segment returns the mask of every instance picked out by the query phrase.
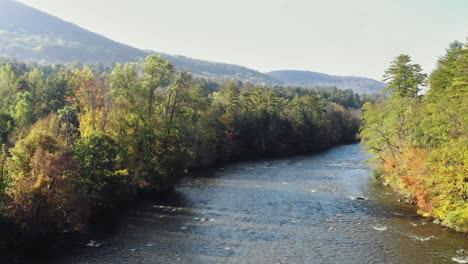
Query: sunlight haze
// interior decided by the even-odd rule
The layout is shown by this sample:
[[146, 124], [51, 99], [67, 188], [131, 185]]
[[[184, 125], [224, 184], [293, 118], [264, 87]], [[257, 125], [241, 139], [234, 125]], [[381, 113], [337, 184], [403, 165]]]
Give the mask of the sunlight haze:
[[230, 1], [211, 0], [185, 1], [136, 0], [132, 1], [98, 0], [67, 1], [59, 0], [20, 0], [22, 2], [120, 42], [139, 48], [209, 60], [241, 65], [264, 72], [272, 70], [295, 69], [315, 71], [338, 75], [351, 75], [368, 77], [380, 80], [386, 66], [398, 54], [407, 53], [428, 72], [433, 69], [437, 57], [443, 53], [449, 42], [456, 40], [464, 41], [468, 27], [468, 1], [448, 0], [414, 0], [410, 1], [356, 0], [329, 1], [305, 0], [266, 0], [250, 1], [246, 0]]

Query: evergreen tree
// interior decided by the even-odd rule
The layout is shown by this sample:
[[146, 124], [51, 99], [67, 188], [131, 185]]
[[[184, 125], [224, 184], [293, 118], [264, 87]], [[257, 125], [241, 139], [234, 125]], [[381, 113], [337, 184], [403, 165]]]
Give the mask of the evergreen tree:
[[387, 84], [387, 86], [384, 90], [384, 92], [390, 92], [395, 95], [398, 95], [404, 97], [416, 97], [420, 90], [420, 86], [423, 85], [427, 75], [422, 73], [420, 65], [411, 63], [411, 57], [408, 55], [402, 55], [397, 56], [390, 66], [385, 72], [383, 79]]

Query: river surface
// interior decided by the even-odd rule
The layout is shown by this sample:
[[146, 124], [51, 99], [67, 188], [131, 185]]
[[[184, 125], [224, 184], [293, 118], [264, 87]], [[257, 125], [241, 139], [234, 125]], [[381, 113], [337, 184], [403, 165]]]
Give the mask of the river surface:
[[[370, 170], [364, 161], [369, 157], [361, 152], [360, 145], [339, 146], [318, 154], [277, 159], [237, 163], [182, 182], [171, 197], [144, 205], [123, 216], [115, 233], [103, 237], [97, 236], [94, 241], [64, 256], [48, 259], [46, 263], [87, 263], [91, 264], [150, 263], [380, 263], [468, 263], [468, 239], [461, 234], [446, 229], [416, 215], [414, 207], [400, 204], [389, 188], [372, 178]], [[364, 197], [369, 200], [356, 200], [355, 197]]]

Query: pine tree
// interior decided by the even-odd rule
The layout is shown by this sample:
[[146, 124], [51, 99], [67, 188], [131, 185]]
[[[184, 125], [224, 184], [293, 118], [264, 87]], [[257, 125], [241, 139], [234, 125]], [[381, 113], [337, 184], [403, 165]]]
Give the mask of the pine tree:
[[384, 92], [390, 92], [395, 95], [398, 95], [404, 97], [416, 97], [420, 89], [419, 87], [424, 84], [427, 75], [422, 73], [422, 69], [420, 65], [411, 63], [411, 57], [408, 55], [402, 55], [397, 56], [390, 66], [385, 72], [383, 79], [388, 85]]

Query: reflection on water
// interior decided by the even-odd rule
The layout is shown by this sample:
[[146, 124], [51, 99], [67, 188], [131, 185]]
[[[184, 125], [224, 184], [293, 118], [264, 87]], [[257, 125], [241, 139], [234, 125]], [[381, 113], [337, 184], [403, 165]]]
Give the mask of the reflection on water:
[[217, 170], [212, 174], [184, 181], [172, 196], [135, 210], [124, 218], [117, 232], [111, 237], [96, 239], [97, 247], [84, 247], [64, 257], [48, 259], [50, 263], [302, 263], [468, 263], [468, 240], [460, 234], [442, 228], [416, 215], [413, 208], [399, 204], [389, 189], [373, 179], [364, 163], [367, 156], [360, 152], [360, 145], [349, 145], [335, 148], [321, 154], [273, 160], [240, 163]]

